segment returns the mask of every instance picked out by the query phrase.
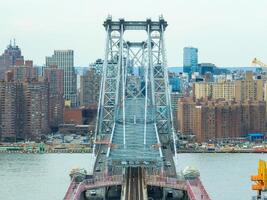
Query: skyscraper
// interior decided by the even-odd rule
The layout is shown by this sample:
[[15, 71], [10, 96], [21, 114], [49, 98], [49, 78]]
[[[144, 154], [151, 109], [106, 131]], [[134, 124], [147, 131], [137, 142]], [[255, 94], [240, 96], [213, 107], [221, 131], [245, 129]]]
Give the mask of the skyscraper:
[[25, 101], [25, 116], [24, 121], [25, 119], [24, 127], [25, 125], [25, 131], [27, 134], [27, 139], [37, 139], [41, 137], [42, 135], [46, 135], [49, 131], [49, 91], [48, 84], [47, 82], [35, 81], [37, 82], [32, 81], [34, 82], [24, 82], [23, 85], [23, 89]]
[[46, 67], [52, 66], [56, 66], [60, 69], [64, 69], [64, 99], [67, 100], [71, 101], [71, 106], [74, 107], [77, 105], [77, 79], [74, 66], [74, 51], [72, 50], [55, 50], [53, 55], [50, 57], [46, 57]]
[[23, 138], [23, 125], [24, 125], [23, 121], [24, 117], [23, 106], [23, 102], [22, 83], [10, 82], [0, 82], [0, 133], [1, 139], [2, 141], [13, 142]]
[[24, 59], [22, 55], [21, 56], [21, 51], [19, 47], [16, 45], [15, 40], [13, 44], [10, 41], [10, 43], [7, 47], [3, 54], [0, 57], [0, 79], [4, 79], [4, 77], [5, 71], [6, 71], [16, 64], [16, 62], [23, 61]]
[[64, 70], [62, 69], [58, 69], [57, 66], [50, 66], [44, 70], [44, 78], [49, 84], [49, 111], [50, 127], [54, 130], [58, 129], [59, 124], [63, 123], [63, 119], [64, 101], [63, 95], [64, 91]]
[[188, 74], [192, 73], [192, 71], [196, 70], [196, 69], [198, 65], [198, 49], [193, 47], [184, 47], [183, 52], [183, 72], [186, 73], [190, 73]]

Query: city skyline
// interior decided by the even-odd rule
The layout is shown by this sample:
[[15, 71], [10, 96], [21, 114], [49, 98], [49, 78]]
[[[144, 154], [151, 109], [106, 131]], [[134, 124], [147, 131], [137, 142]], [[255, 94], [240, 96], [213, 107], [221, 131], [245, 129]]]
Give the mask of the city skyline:
[[[156, 20], [161, 13], [167, 21], [169, 25], [166, 32], [166, 43], [169, 66], [182, 66], [183, 58], [182, 59], [183, 47], [188, 46], [193, 46], [199, 49], [199, 62], [210, 62], [220, 66], [250, 66], [252, 58], [257, 57], [266, 62], [267, 48], [263, 41], [267, 40], [267, 28], [265, 25], [267, 21], [267, 15], [264, 9], [267, 5], [267, 1], [261, 0], [255, 2], [247, 0], [233, 2], [229, 0], [223, 1], [218, 0], [214, 1], [205, 0], [200, 2], [190, 0], [186, 1], [172, 2], [167, 4], [163, 1], [145, 1], [147, 2], [130, 1], [125, 4], [123, 0], [118, 0], [111, 2], [105, 2], [102, 0], [94, 2], [89, 2], [85, 0], [81, 0], [73, 2], [60, 0], [56, 2], [51, 0], [38, 2], [31, 0], [22, 0], [1, 1], [2, 11], [0, 17], [3, 18], [0, 48], [4, 49], [12, 38], [16, 38], [18, 44], [24, 53], [24, 57], [29, 57], [34, 60], [34, 64], [41, 65], [45, 63], [45, 56], [55, 49], [73, 49], [75, 52], [75, 66], [87, 66], [96, 59], [104, 57], [104, 43], [105, 33], [104, 29], [101, 25], [109, 13], [115, 20], [123, 16], [126, 20], [150, 18]], [[140, 9], [140, 5], [151, 8], [148, 10], [144, 9]], [[135, 11], [138, 10], [138, 17]]]

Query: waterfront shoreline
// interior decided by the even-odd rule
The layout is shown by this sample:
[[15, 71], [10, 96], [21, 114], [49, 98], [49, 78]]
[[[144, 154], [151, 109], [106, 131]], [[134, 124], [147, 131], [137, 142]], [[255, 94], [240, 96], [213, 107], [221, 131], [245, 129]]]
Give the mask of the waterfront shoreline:
[[[94, 151], [91, 149], [56, 149], [52, 150], [47, 150], [43, 152], [33, 151], [0, 151], [0, 154], [70, 154], [75, 153], [73, 154], [79, 153], [83, 153], [90, 154]], [[225, 153], [234, 154], [238, 153], [257, 154], [263, 154], [267, 153], [267, 151], [263, 151], [247, 150], [239, 150], [223, 151], [219, 151], [201, 150], [177, 150], [177, 153], [180, 154], [188, 153], [195, 154], [208, 153], [213, 154], [217, 154], [217, 153], [221, 154]]]
[[89, 154], [92, 153], [92, 149], [80, 150], [63, 149], [59, 149], [61, 150], [51, 150], [42, 152], [34, 151], [0, 151], [0, 154], [57, 154], [61, 153], [64, 154], [81, 153], [85, 153]]
[[203, 150], [197, 151], [199, 150], [177, 150], [177, 153], [198, 153], [196, 154], [201, 153], [234, 153], [232, 154], [239, 153], [253, 153], [257, 154], [262, 153], [267, 153], [267, 151], [263, 150], [265, 151], [254, 150], [252, 149], [250, 150], [237, 150], [221, 151], [217, 151]]

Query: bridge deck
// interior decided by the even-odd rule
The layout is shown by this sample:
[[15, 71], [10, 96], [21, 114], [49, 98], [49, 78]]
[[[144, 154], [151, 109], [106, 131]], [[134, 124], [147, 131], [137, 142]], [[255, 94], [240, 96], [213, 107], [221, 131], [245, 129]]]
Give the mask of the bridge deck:
[[151, 186], [155, 186], [167, 188], [171, 188], [179, 190], [187, 190], [186, 181], [180, 181], [175, 178], [164, 177], [160, 176], [156, 176], [150, 175], [152, 176], [146, 176], [145, 181], [146, 184]]
[[[170, 188], [174, 189], [187, 191], [188, 198], [191, 200], [211, 200], [203, 185], [199, 178], [191, 180], [179, 180], [175, 178], [164, 177], [160, 176], [149, 176], [143, 177], [136, 167], [136, 171], [132, 174], [128, 172], [127, 183], [132, 191], [126, 191], [128, 195], [127, 199], [131, 199], [131, 195], [143, 196], [145, 194], [141, 194], [142, 190], [141, 189], [143, 186], [139, 184], [144, 177], [145, 179], [144, 184], [152, 186], [156, 186], [164, 188]], [[124, 180], [122, 175], [118, 175], [114, 176], [108, 176], [100, 177], [92, 179], [87, 179], [79, 183], [71, 182], [66, 194], [63, 200], [79, 200], [82, 193], [83, 192], [90, 189], [105, 187], [118, 185], [122, 185]]]
[[152, 119], [152, 113], [150, 108], [148, 108], [148, 111], [146, 127], [146, 145], [144, 145], [145, 117], [145, 98], [141, 98], [137, 99], [127, 99], [125, 103], [125, 146], [124, 143], [123, 114], [121, 108], [118, 119], [115, 125], [114, 134], [112, 141], [113, 147], [110, 152], [109, 159], [110, 163], [116, 165], [121, 165], [119, 164], [135, 166], [150, 164], [161, 166], [162, 164], [162, 159], [160, 156], [159, 148], [157, 146], [158, 143], [156, 134], [155, 125]]
[[108, 176], [95, 178], [91, 179], [87, 179], [82, 182], [78, 183], [75, 183], [73, 180], [71, 183], [64, 198], [64, 200], [79, 200], [82, 193], [83, 192], [87, 190], [92, 189], [104, 187], [119, 185], [122, 185], [123, 181], [123, 176], [119, 175], [114, 175], [116, 176]]

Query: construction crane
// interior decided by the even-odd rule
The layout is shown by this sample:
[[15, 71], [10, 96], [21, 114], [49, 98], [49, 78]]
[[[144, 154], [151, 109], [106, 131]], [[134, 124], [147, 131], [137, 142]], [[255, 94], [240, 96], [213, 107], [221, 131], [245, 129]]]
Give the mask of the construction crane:
[[257, 199], [261, 199], [261, 195], [262, 191], [266, 191], [267, 189], [267, 175], [266, 162], [262, 160], [259, 160], [258, 165], [258, 174], [253, 176], [251, 176], [251, 181], [253, 181], [256, 183], [252, 185], [252, 190], [258, 190]]
[[255, 65], [259, 66], [262, 71], [267, 71], [267, 64], [263, 63], [263, 62], [256, 58], [255, 57], [252, 61], [252, 64]]

